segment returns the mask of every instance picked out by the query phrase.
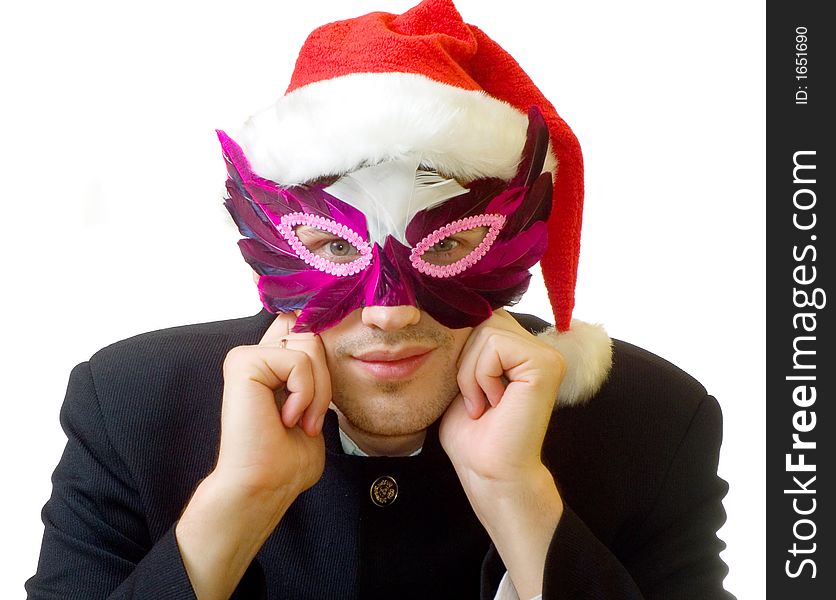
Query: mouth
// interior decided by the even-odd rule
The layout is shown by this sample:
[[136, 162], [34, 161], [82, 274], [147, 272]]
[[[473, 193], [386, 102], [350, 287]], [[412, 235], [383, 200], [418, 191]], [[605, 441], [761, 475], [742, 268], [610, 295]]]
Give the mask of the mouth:
[[420, 347], [416, 346], [394, 350], [376, 350], [353, 356], [360, 368], [375, 379], [396, 380], [410, 378], [428, 359], [435, 348]]

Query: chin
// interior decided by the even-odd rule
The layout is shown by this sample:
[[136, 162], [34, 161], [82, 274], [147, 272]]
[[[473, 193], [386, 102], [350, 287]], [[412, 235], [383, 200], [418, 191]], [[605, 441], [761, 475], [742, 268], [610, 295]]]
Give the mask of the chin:
[[408, 395], [401, 392], [360, 395], [359, 390], [354, 390], [354, 394], [334, 396], [333, 402], [352, 426], [368, 434], [385, 437], [403, 436], [417, 433], [425, 430], [443, 415], [459, 390], [453, 381], [453, 389], [445, 389], [418, 395]]

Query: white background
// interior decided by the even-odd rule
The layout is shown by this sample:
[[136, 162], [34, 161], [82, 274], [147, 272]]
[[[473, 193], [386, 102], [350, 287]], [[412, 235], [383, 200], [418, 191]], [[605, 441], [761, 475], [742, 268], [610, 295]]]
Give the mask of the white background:
[[[0, 598], [23, 598], [23, 583], [35, 570], [42, 529], [38, 512], [50, 493], [49, 478], [64, 445], [58, 414], [70, 368], [106, 344], [148, 329], [253, 314], [260, 308], [248, 271], [234, 243], [238, 236], [221, 205], [224, 170], [214, 128], [235, 132], [246, 117], [282, 95], [303, 37], [317, 24], [378, 9], [402, 13], [411, 0], [185, 2], [150, 0], [133, 4], [79, 0], [18, 3], [4, 9], [0, 46], [3, 94], [0, 98], [0, 163], [2, 170], [2, 356], [4, 392], [0, 436], [3, 481]], [[764, 245], [764, 43], [765, 15], [761, 2], [709, 0], [698, 4], [640, 0], [629, 2], [486, 2], [459, 0], [458, 9], [514, 55], [577, 133], [585, 152], [587, 196], [575, 317], [604, 323], [611, 335], [650, 349], [692, 373], [719, 399], [726, 419], [720, 473], [732, 486], [725, 502], [729, 520], [719, 533], [729, 546], [722, 556], [731, 568], [725, 586], [741, 598], [764, 598]], [[547, 318], [550, 314], [541, 285], [531, 289], [521, 308]]]

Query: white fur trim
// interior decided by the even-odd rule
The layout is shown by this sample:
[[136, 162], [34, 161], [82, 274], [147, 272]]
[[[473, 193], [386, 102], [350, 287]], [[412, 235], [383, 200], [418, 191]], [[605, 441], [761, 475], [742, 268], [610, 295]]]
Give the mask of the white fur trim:
[[[357, 73], [305, 85], [282, 97], [273, 105], [251, 117], [236, 138], [256, 174], [288, 186], [327, 176], [341, 175], [359, 168], [398, 158], [415, 157], [425, 166], [465, 183], [483, 177], [497, 177], [508, 180], [514, 176], [525, 141], [528, 122], [527, 115], [509, 104], [480, 91], [469, 90], [437, 82], [421, 75], [406, 73]], [[556, 159], [550, 150], [544, 170], [556, 171]]]
[[551, 327], [536, 336], [558, 350], [565, 358], [566, 370], [558, 393], [557, 406], [572, 406], [586, 401], [598, 391], [606, 379], [612, 365], [612, 341], [602, 326], [572, 319], [569, 331], [559, 332]]

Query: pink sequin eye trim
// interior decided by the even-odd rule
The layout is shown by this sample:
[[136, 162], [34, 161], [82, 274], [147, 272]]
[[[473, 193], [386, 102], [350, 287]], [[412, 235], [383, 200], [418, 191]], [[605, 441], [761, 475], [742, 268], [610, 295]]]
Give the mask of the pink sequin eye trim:
[[[372, 248], [362, 237], [350, 228], [335, 221], [318, 215], [297, 212], [281, 216], [280, 222], [276, 226], [279, 232], [303, 261], [309, 265], [319, 270], [335, 276], [348, 276], [356, 274], [366, 268], [372, 262]], [[360, 257], [350, 262], [342, 263], [334, 262], [312, 253], [296, 235], [294, 228], [300, 225], [304, 225], [316, 228], [332, 234], [346, 241], [359, 251]]]
[[[505, 223], [506, 216], [498, 214], [483, 214], [468, 217], [455, 221], [431, 233], [419, 242], [412, 250], [410, 256], [411, 263], [419, 272], [433, 277], [442, 278], [451, 277], [459, 274], [479, 261], [489, 250]], [[448, 265], [436, 265], [423, 260], [422, 255], [430, 248], [444, 239], [462, 231], [485, 226], [490, 228], [479, 245], [465, 257]]]

